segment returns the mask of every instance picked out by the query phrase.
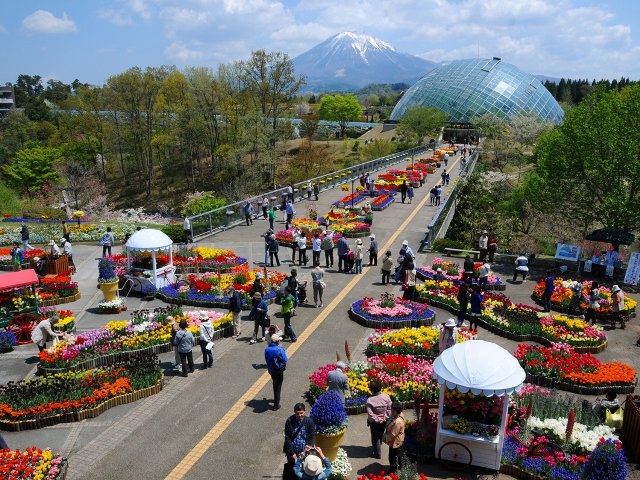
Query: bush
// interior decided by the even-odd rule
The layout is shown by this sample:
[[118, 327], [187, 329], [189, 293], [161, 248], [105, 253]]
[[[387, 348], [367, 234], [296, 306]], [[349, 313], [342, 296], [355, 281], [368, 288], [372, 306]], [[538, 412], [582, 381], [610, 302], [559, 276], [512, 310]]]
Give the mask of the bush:
[[184, 242], [184, 230], [182, 224], [176, 224], [172, 225], [165, 225], [160, 228], [161, 231], [171, 238], [174, 243], [180, 243]]
[[59, 208], [38, 205], [34, 203], [28, 203], [23, 207], [22, 216], [25, 218], [48, 218], [56, 220], [63, 220], [67, 219], [66, 211]]
[[16, 192], [7, 186], [0, 182], [0, 204], [3, 204], [2, 212], [14, 215], [19, 215], [22, 207], [20, 199]]
[[214, 196], [212, 192], [197, 192], [187, 196], [186, 203], [182, 211], [183, 215], [192, 216], [196, 215], [220, 208], [224, 207], [227, 203], [225, 199]]
[[432, 251], [440, 252], [444, 252], [446, 247], [447, 248], [470, 249], [470, 247], [463, 241], [446, 238], [440, 239], [434, 241], [431, 247]]

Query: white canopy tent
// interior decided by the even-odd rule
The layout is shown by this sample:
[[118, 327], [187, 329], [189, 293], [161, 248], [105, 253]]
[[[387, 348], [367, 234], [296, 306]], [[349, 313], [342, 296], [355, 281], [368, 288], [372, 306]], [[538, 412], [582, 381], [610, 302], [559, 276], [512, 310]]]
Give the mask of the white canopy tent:
[[[148, 229], [144, 228], [135, 232], [128, 240], [126, 244], [127, 264], [128, 271], [131, 269], [132, 259], [132, 253], [137, 252], [150, 252], [152, 262], [151, 266], [149, 280], [156, 288], [160, 288], [169, 284], [175, 282], [175, 270], [173, 265], [172, 248], [173, 242], [170, 237], [161, 231], [156, 229]], [[169, 263], [159, 268], [157, 266], [156, 256], [158, 252], [168, 251], [169, 259]]]
[[499, 470], [508, 405], [508, 401], [503, 401], [503, 410], [497, 440], [491, 440], [466, 434], [459, 434], [445, 427], [446, 420], [443, 416], [446, 389], [455, 389], [462, 393], [470, 392], [475, 395], [494, 396], [507, 396], [520, 390], [527, 375], [515, 357], [508, 351], [496, 344], [481, 340], [473, 340], [457, 344], [446, 350], [435, 360], [433, 367], [433, 376], [440, 383], [439, 416], [436, 443], [436, 455], [445, 457], [443, 445], [451, 442], [464, 445], [472, 454], [471, 464]]

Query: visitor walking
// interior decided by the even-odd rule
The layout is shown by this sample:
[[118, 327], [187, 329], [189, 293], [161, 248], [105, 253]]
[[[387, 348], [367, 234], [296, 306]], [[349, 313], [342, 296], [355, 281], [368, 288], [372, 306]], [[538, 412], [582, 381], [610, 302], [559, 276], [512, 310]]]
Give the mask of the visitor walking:
[[334, 370], [328, 372], [327, 377], [327, 382], [328, 390], [333, 390], [337, 393], [341, 400], [344, 405], [345, 402], [345, 394], [349, 388], [349, 384], [347, 376], [344, 372], [346, 369], [346, 364], [342, 361], [338, 361]]
[[253, 220], [254, 208], [250, 201], [247, 201], [244, 206], [243, 208], [243, 212], [245, 217], [246, 224], [247, 226], [252, 225], [253, 225]]
[[472, 292], [470, 301], [471, 307], [471, 315], [470, 324], [469, 328], [474, 331], [477, 330], [477, 319], [481, 316], [482, 310], [482, 306], [483, 296], [479, 285], [475, 284], [472, 288]]
[[488, 239], [489, 241], [488, 234], [489, 233], [487, 230], [483, 230], [480, 237], [479, 236], [478, 245], [480, 252], [480, 261], [484, 262], [486, 260], [488, 249]]
[[213, 352], [214, 344], [213, 340], [214, 332], [214, 328], [206, 312], [202, 311], [199, 316], [200, 318], [200, 334], [199, 343], [201, 350], [203, 361], [202, 369], [212, 368], [213, 362]]
[[377, 266], [378, 256], [378, 243], [375, 234], [370, 234], [370, 244], [368, 249], [369, 255], [369, 266]]
[[291, 325], [291, 320], [292, 312], [294, 308], [294, 303], [295, 299], [288, 285], [285, 289], [284, 296], [281, 301], [281, 312], [283, 316], [285, 326], [284, 331], [284, 335], [289, 337], [291, 342], [297, 342], [297, 336]]
[[392, 402], [390, 397], [386, 393], [382, 393], [382, 384], [377, 380], [372, 380], [369, 386], [372, 394], [368, 398], [366, 402], [367, 420], [367, 424], [369, 428], [372, 447], [372, 456], [377, 459], [381, 459], [381, 446], [387, 423], [391, 415], [391, 410]]
[[[252, 308], [248, 318], [254, 322], [253, 336], [249, 343], [254, 344], [258, 341], [264, 341], [266, 336], [266, 329], [269, 325], [268, 306], [261, 292], [255, 292], [253, 295], [253, 299]], [[262, 337], [258, 340], [258, 332], [261, 327], [262, 331]]]
[[286, 456], [286, 462], [283, 474], [283, 480], [295, 480], [294, 466], [299, 456], [303, 455], [306, 446], [310, 445], [314, 445], [315, 430], [315, 425], [312, 419], [306, 415], [306, 408], [304, 403], [297, 403], [294, 407], [294, 414], [287, 418], [284, 428], [284, 442], [283, 451]]
[[11, 256], [13, 271], [18, 271], [22, 270], [22, 265], [24, 262], [24, 253], [20, 247], [20, 243], [16, 241], [12, 250], [11, 251]]
[[99, 243], [103, 248], [102, 253], [102, 257], [111, 256], [112, 252], [111, 249], [115, 242], [115, 239], [111, 227], [107, 227], [106, 232], [102, 236]]
[[408, 187], [406, 181], [407, 180], [403, 180], [401, 186], [400, 184], [401, 200], [404, 205], [407, 194]]
[[551, 272], [552, 271], [547, 270], [546, 277], [544, 282], [545, 286], [542, 298], [543, 304], [543, 312], [550, 312], [551, 308], [551, 297], [555, 289], [555, 284], [554, 286], [555, 279]]
[[268, 212], [268, 218], [271, 231], [272, 230], [274, 230], [274, 225], [276, 216], [275, 212], [275, 208], [272, 206], [271, 206]]
[[233, 338], [238, 338], [240, 335], [240, 330], [241, 324], [240, 314], [242, 310], [242, 301], [240, 296], [233, 286], [229, 286], [227, 290], [227, 295], [229, 299], [228, 309], [232, 316], [233, 332]]
[[193, 238], [192, 235], [192, 229], [190, 220], [188, 216], [185, 216], [184, 219], [183, 224], [184, 240], [185, 244], [191, 243]]
[[391, 250], [387, 251], [383, 260], [381, 269], [382, 279], [382, 285], [386, 285], [390, 283], [391, 270], [392, 270], [394, 263]]
[[193, 373], [195, 369], [194, 368], [193, 355], [192, 351], [193, 343], [193, 336], [191, 332], [187, 330], [188, 322], [184, 319], [180, 321], [179, 326], [180, 330], [176, 334], [174, 340], [174, 344], [180, 356], [182, 368], [182, 377], [188, 377], [187, 369], [187, 365], [189, 373]]
[[342, 236], [337, 243], [338, 267], [338, 272], [348, 272], [348, 264], [349, 264], [347, 256], [350, 248], [347, 240], [345, 236]]
[[441, 327], [438, 346], [439, 346], [439, 353], [441, 354], [447, 349], [458, 343], [458, 329], [456, 326], [456, 322], [453, 318], [449, 318]]
[[589, 299], [588, 306], [585, 318], [585, 321], [593, 325], [596, 323], [596, 309], [600, 307], [600, 297], [599, 282], [592, 282], [591, 289], [589, 295]]
[[410, 183], [407, 189], [407, 193], [408, 203], [411, 204], [414, 196], [414, 188]]
[[482, 292], [486, 291], [489, 277], [491, 270], [491, 265], [485, 261], [479, 270], [479, 274], [478, 283], [480, 286]]
[[269, 200], [268, 199], [265, 195], [262, 200], [262, 207], [263, 219], [268, 219]]
[[320, 266], [320, 261], [314, 263], [314, 268], [311, 272], [313, 293], [314, 303], [316, 308], [321, 308], [323, 305], [323, 293], [326, 286], [324, 279], [324, 270]]
[[274, 257], [277, 263], [277, 266], [280, 266], [280, 262], [278, 253], [279, 251], [279, 245], [277, 241], [274, 232], [269, 237], [269, 246], [270, 266], [274, 268]]
[[334, 259], [333, 251], [335, 246], [333, 240], [333, 233], [329, 230], [325, 230], [327, 231], [323, 231], [322, 248], [325, 253], [325, 268], [333, 267]]
[[315, 201], [318, 201], [319, 199], [319, 189], [318, 184], [314, 182], [313, 187], [313, 191], [315, 199]]
[[322, 241], [320, 237], [319, 233], [315, 233], [312, 242], [312, 264], [315, 265], [320, 263], [320, 259], [322, 248]]
[[272, 410], [276, 411], [281, 408], [280, 400], [281, 398], [281, 391], [284, 377], [284, 373], [288, 359], [286, 352], [280, 345], [281, 337], [275, 334], [271, 336], [271, 342], [265, 349], [265, 362], [269, 373], [272, 379], [274, 398]]
[[458, 328], [462, 326], [466, 317], [471, 291], [471, 281], [465, 281], [460, 284], [457, 294], [457, 298], [459, 303], [459, 309], [457, 319], [458, 319], [457, 324]]
[[29, 243], [29, 232], [28, 228], [25, 223], [22, 223], [21, 228], [21, 237], [23, 249], [24, 252], [26, 252], [33, 249], [33, 248]]
[[393, 402], [391, 409], [391, 416], [387, 423], [385, 430], [384, 439], [385, 443], [389, 446], [389, 473], [395, 473], [404, 466], [402, 448], [405, 436], [405, 422], [402, 405], [398, 402]]
[[355, 243], [356, 245], [354, 255], [355, 265], [355, 269], [354, 274], [362, 274], [362, 265], [364, 256], [363, 245], [362, 240], [358, 238]]

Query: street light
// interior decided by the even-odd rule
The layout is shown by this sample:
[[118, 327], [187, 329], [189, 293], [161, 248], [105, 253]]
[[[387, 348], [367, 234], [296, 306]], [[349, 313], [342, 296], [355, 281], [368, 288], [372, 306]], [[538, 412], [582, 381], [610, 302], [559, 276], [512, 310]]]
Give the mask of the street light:
[[351, 208], [353, 209], [354, 198], [353, 196], [354, 192], [354, 188], [355, 178], [352, 178], [351, 181]]

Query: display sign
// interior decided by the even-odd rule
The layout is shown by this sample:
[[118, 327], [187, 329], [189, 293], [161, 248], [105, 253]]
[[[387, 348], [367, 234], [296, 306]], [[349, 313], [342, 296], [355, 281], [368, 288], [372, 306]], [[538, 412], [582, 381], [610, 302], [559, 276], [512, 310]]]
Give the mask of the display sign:
[[577, 245], [562, 244], [558, 244], [555, 256], [555, 258], [568, 261], [578, 261], [580, 254], [581, 247]]
[[631, 254], [629, 260], [626, 272], [624, 279], [624, 283], [629, 285], [637, 286], [640, 275], [640, 252], [636, 252]]

